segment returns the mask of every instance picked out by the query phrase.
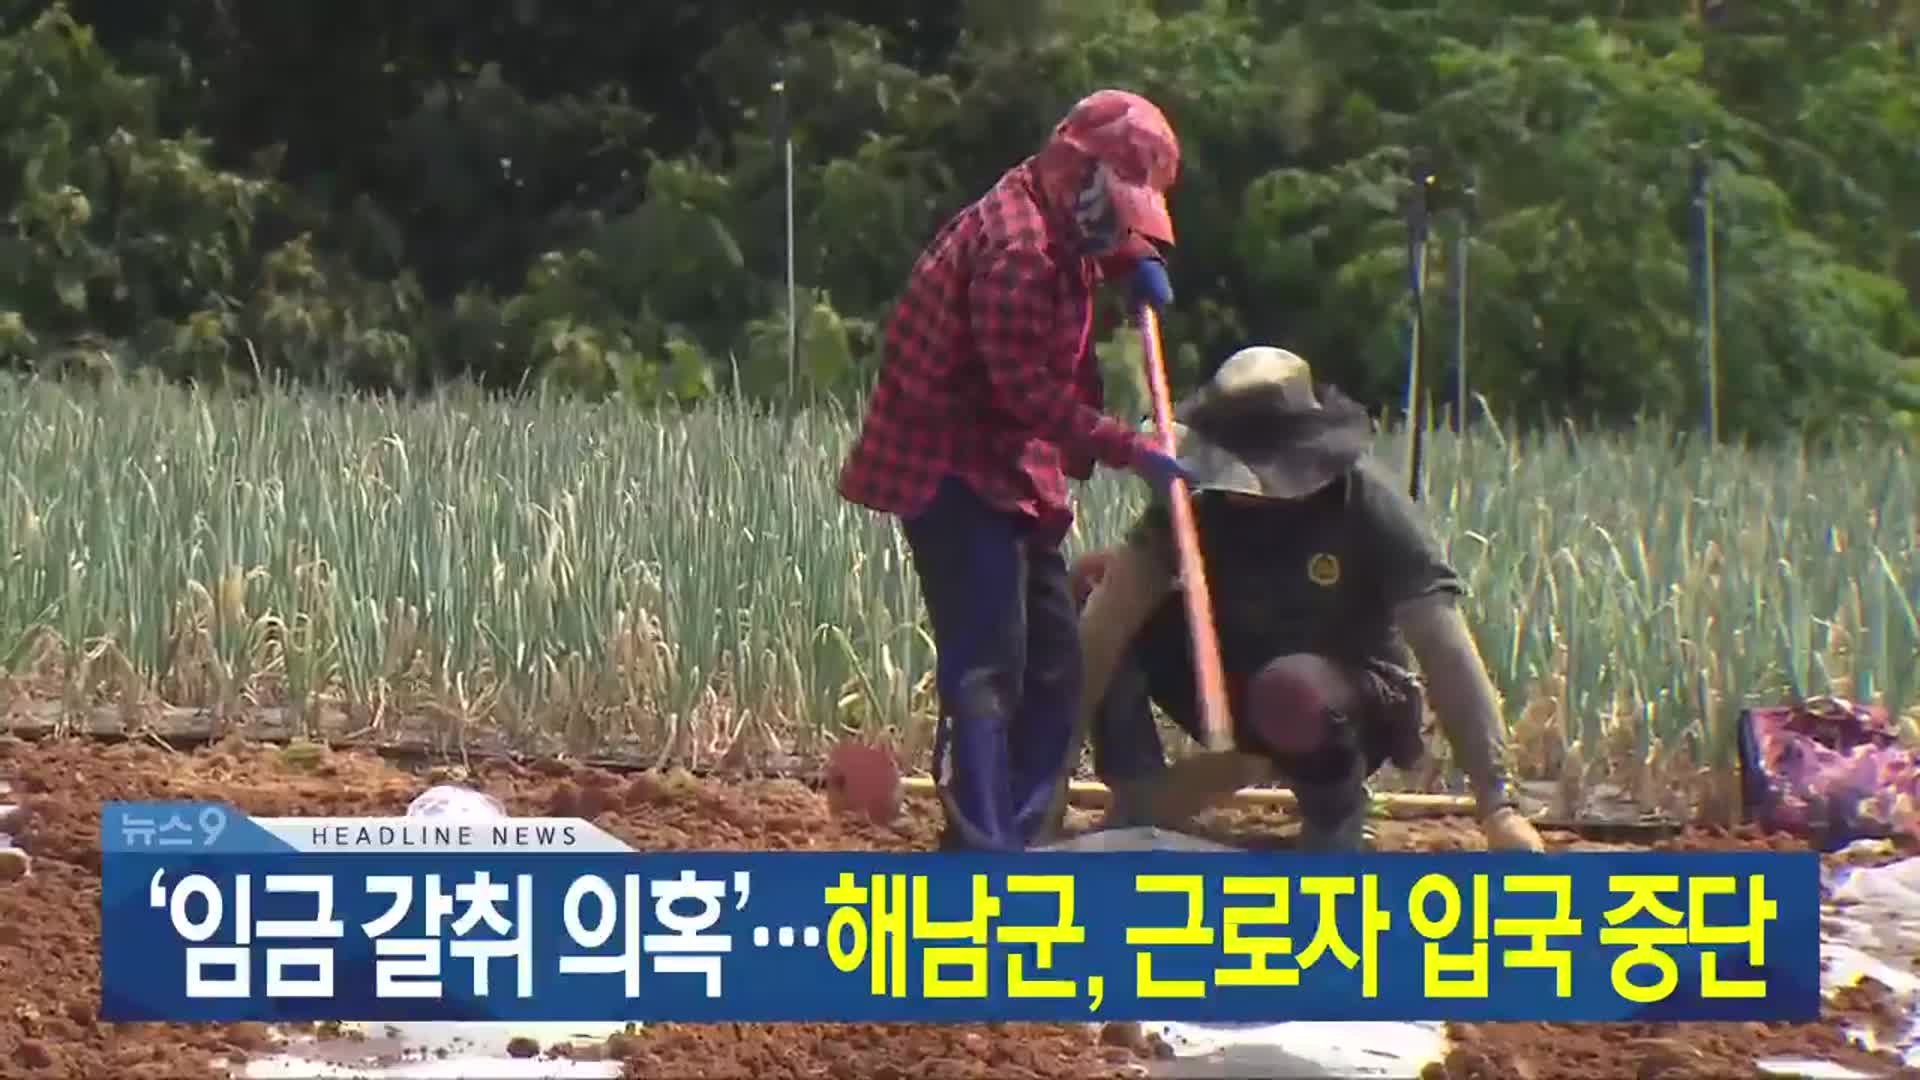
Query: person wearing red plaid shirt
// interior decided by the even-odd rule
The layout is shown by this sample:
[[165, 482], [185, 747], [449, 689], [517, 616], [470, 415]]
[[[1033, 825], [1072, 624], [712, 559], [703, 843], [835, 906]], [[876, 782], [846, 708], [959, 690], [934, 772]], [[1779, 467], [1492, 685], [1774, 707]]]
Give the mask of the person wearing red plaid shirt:
[[888, 324], [881, 370], [863, 424], [838, 480], [844, 499], [900, 519], [935, 636], [940, 718], [934, 745], [936, 780], [947, 822], [941, 846], [1016, 851], [1040, 840], [1074, 728], [1081, 679], [1077, 615], [1060, 546], [1073, 520], [1067, 478], [1088, 479], [1095, 464], [1130, 470], [1162, 490], [1186, 469], [1132, 427], [1103, 413], [1104, 393], [1092, 345], [1094, 284], [1106, 277], [1129, 273], [1133, 303], [1165, 308], [1172, 291], [1156, 246], [1175, 238], [1165, 196], [1178, 171], [1179, 143], [1161, 110], [1137, 94], [1103, 89], [1076, 103], [1043, 146], [942, 227], [919, 257]]

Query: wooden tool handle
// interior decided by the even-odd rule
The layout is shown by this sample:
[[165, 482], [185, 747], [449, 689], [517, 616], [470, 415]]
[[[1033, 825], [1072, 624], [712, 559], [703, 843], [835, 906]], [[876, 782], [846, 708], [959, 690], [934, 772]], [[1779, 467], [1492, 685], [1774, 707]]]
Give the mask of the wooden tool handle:
[[[1193, 650], [1204, 742], [1209, 750], [1232, 750], [1233, 744], [1224, 676], [1220, 660], [1209, 591], [1186, 483], [1176, 477], [1170, 485], [1169, 498], [1171, 519], [1183, 585], [1183, 593]], [[1165, 452], [1175, 453], [1170, 392], [1161, 349], [1158, 319], [1151, 306], [1142, 305], [1140, 319], [1144, 362], [1152, 400], [1155, 426]]]

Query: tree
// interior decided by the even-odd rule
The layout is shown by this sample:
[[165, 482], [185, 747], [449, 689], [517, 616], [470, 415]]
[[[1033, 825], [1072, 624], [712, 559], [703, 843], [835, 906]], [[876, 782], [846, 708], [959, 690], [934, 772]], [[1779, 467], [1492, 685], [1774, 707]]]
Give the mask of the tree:
[[[1912, 3], [1659, 6], [1629, 0], [1603, 16], [1572, 0], [1275, 0], [971, 0], [955, 5], [819, 0], [785, 10], [738, 4], [365, 3], [115, 5], [75, 0], [75, 16], [0, 5], [12, 67], [2, 73], [13, 228], [0, 270], [20, 298], [0, 321], [0, 348], [24, 362], [79, 336], [179, 375], [272, 370], [402, 389], [460, 376], [508, 390], [532, 381], [652, 401], [738, 391], [771, 401], [787, 394], [784, 159], [774, 131], [775, 83], [782, 85], [794, 155], [803, 392], [807, 399], [864, 388], [881, 326], [910, 261], [937, 224], [1032, 150], [1073, 100], [1102, 84], [1137, 88], [1163, 104], [1181, 132], [1185, 167], [1175, 194], [1177, 310], [1165, 321], [1178, 384], [1256, 340], [1295, 346], [1364, 401], [1399, 401], [1407, 321], [1406, 240], [1400, 212], [1412, 160], [1432, 161], [1439, 234], [1467, 177], [1478, 177], [1470, 319], [1473, 381], [1506, 415], [1629, 422], [1646, 410], [1692, 416], [1701, 408], [1695, 146], [1711, 153], [1724, 426], [1747, 435], [1892, 416], [1920, 399], [1913, 289], [1920, 280], [1920, 168], [1911, 154], [1920, 121]], [[1428, 287], [1444, 296], [1459, 271], [1435, 244]], [[1448, 341], [1452, 312], [1430, 305], [1429, 334]], [[1099, 339], [1129, 340], [1109, 300]]]

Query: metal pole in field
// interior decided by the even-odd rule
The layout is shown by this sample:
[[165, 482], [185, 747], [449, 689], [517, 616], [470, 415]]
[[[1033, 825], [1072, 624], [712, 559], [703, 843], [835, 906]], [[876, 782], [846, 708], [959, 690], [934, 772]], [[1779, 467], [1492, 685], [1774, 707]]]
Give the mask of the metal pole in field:
[[1712, 160], [1710, 149], [1704, 137], [1697, 137], [1690, 146], [1693, 154], [1692, 195], [1698, 228], [1696, 265], [1702, 374], [1704, 385], [1704, 424], [1709, 443], [1717, 443], [1719, 430], [1718, 399], [1717, 315], [1717, 281], [1714, 224], [1714, 202], [1711, 182]]
[[1468, 383], [1467, 368], [1469, 261], [1472, 234], [1477, 222], [1477, 170], [1473, 170], [1463, 193], [1463, 204], [1458, 215], [1458, 230], [1454, 263], [1455, 349], [1453, 428], [1455, 434], [1464, 437], [1468, 430]]
[[786, 303], [788, 328], [787, 353], [787, 386], [790, 399], [796, 389], [798, 360], [798, 332], [793, 141], [791, 137], [787, 86], [783, 79], [773, 85], [775, 96], [776, 142], [782, 149], [784, 170]]
[[1422, 346], [1424, 315], [1424, 281], [1426, 269], [1428, 225], [1428, 191], [1434, 179], [1423, 155], [1417, 153], [1411, 162], [1409, 177], [1411, 183], [1407, 202], [1408, 266], [1412, 314], [1409, 338], [1405, 409], [1409, 431], [1407, 470], [1410, 496], [1417, 500], [1421, 495], [1423, 466], [1425, 411], [1421, 406], [1425, 395], [1422, 370]]

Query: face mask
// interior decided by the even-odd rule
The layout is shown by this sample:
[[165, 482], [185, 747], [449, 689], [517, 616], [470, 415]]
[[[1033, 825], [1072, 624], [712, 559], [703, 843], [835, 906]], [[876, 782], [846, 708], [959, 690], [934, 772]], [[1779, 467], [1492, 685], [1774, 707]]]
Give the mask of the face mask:
[[1089, 255], [1104, 255], [1119, 248], [1123, 237], [1109, 187], [1110, 175], [1104, 164], [1094, 163], [1074, 200], [1074, 217], [1082, 239], [1083, 251]]

